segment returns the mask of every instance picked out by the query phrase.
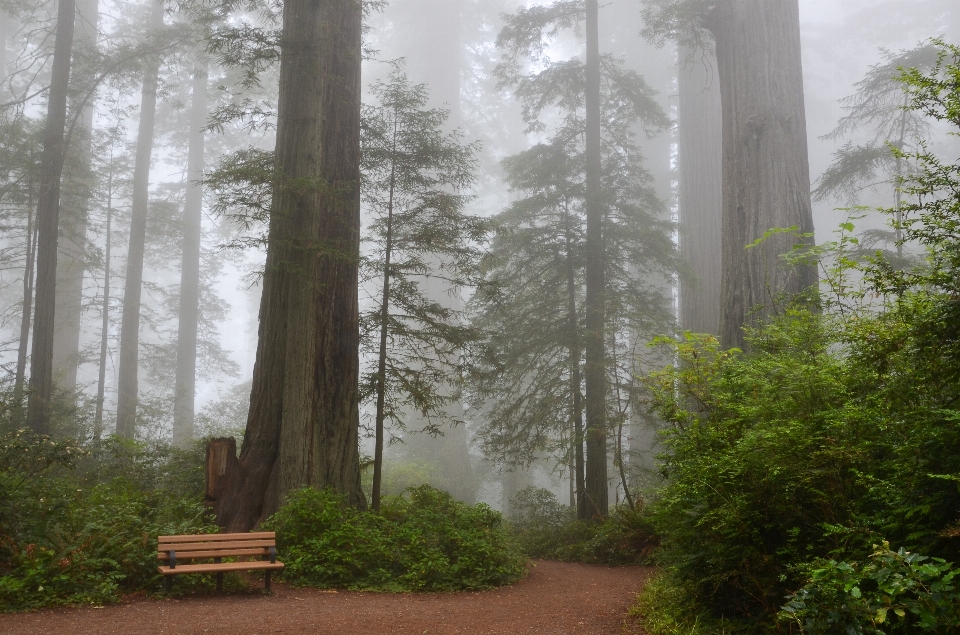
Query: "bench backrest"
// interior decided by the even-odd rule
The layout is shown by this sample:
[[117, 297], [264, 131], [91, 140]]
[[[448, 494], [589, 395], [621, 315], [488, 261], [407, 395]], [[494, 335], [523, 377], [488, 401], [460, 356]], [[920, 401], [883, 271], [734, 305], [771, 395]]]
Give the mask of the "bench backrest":
[[275, 532], [253, 532], [249, 533], [158, 536], [158, 559], [166, 561], [170, 559], [170, 552], [174, 550], [176, 560], [248, 556], [275, 556]]

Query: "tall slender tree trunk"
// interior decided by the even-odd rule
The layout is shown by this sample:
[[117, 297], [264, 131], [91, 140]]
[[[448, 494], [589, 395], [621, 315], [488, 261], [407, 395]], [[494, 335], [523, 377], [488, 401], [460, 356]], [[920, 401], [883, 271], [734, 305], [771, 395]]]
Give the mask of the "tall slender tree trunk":
[[366, 506], [360, 483], [358, 440], [359, 422], [359, 332], [358, 315], [361, 11], [357, 0], [289, 0], [284, 3], [276, 157], [277, 184], [274, 191], [260, 317], [259, 340], [247, 426], [239, 461], [225, 452], [223, 461], [208, 469], [207, 497], [217, 513], [219, 523], [229, 531], [245, 531], [276, 510], [291, 489], [307, 486], [330, 487], [344, 495], [349, 505]]
[[56, 301], [57, 242], [60, 211], [60, 184], [65, 152], [64, 141], [66, 118], [66, 102], [69, 85], [74, 28], [75, 0], [59, 0], [50, 89], [48, 95], [47, 114], [41, 158], [40, 186], [37, 213], [38, 245], [37, 250], [37, 275], [34, 334], [32, 342], [30, 390], [28, 409], [28, 424], [33, 431], [43, 434], [52, 433], [51, 406], [54, 391], [53, 372], [53, 349]]
[[383, 274], [384, 278], [381, 299], [381, 329], [378, 355], [377, 398], [375, 418], [375, 442], [374, 465], [372, 488], [372, 507], [375, 512], [380, 510], [384, 437], [386, 381], [386, 360], [387, 356], [391, 261], [393, 242], [393, 210], [396, 175], [397, 112], [395, 112], [390, 182], [389, 187]]
[[775, 235], [756, 248], [745, 249], [772, 228], [797, 227], [801, 233], [813, 233], [813, 226], [801, 60], [798, 0], [725, 0], [717, 4], [707, 23], [715, 38], [723, 113], [723, 244], [721, 340], [726, 347], [745, 347], [743, 326], [756, 326], [777, 313], [778, 303], [817, 284], [817, 272], [811, 267], [786, 267], [778, 257], [791, 250], [798, 240], [785, 234]]
[[197, 64], [194, 72], [187, 171], [188, 185], [183, 215], [183, 241], [176, 369], [173, 439], [176, 446], [185, 447], [194, 438], [197, 344], [200, 291], [200, 263], [202, 208], [202, 186], [199, 180], [203, 178], [204, 156], [204, 128], [207, 116], [207, 61], [200, 59]]
[[582, 381], [581, 372], [582, 347], [579, 334], [580, 328], [576, 299], [577, 288], [572, 250], [572, 240], [569, 214], [564, 210], [567, 289], [567, 317], [570, 336], [568, 352], [568, 361], [570, 377], [571, 412], [571, 458], [573, 493], [570, 504], [576, 506], [578, 518], [586, 518], [589, 514], [586, 504], [585, 487], [584, 441]]
[[101, 439], [103, 431], [103, 421], [105, 394], [109, 331], [109, 318], [111, 282], [112, 222], [113, 211], [112, 207], [113, 187], [113, 168], [111, 164], [107, 187], [107, 200], [105, 238], [104, 269], [103, 294], [101, 309], [101, 328], [96, 408], [93, 429], [93, 438], [96, 443]]
[[605, 373], [605, 353], [604, 250], [602, 227], [604, 214], [601, 187], [600, 67], [597, 0], [586, 0], [586, 146], [585, 150], [586, 170], [586, 215], [587, 219], [586, 256], [586, 334], [585, 338], [586, 424], [585, 509], [581, 510], [581, 519], [607, 516], [608, 500], [606, 410], [607, 385]]
[[26, 260], [24, 269], [23, 288], [23, 299], [17, 362], [15, 378], [13, 402], [16, 410], [16, 418], [18, 424], [22, 422], [22, 403], [28, 353], [29, 336], [31, 325], [37, 233], [34, 228], [33, 211], [32, 183], [29, 183], [27, 231], [25, 244]]
[[691, 280], [680, 282], [680, 320], [682, 329], [694, 332], [720, 335], [720, 299], [722, 259], [722, 113], [715, 55], [710, 51], [681, 48], [679, 74], [678, 138], [680, 242], [681, 254], [690, 268]]
[[[54, 344], [54, 374], [58, 388], [66, 399], [75, 399], [78, 367], [81, 360], [80, 349], [81, 317], [83, 298], [83, 279], [86, 265], [87, 221], [92, 177], [90, 161], [92, 147], [93, 101], [89, 100], [81, 109], [75, 136], [67, 149], [68, 164], [64, 176], [65, 186], [63, 195], [58, 247], [56, 313]], [[98, 0], [77, 0], [75, 28], [76, 35], [74, 47], [75, 56], [91, 57], [97, 46]], [[72, 106], [74, 112], [82, 106], [78, 103]]]
[[[160, 58], [151, 56], [144, 65], [139, 126], [134, 170], [130, 232], [126, 268], [121, 326], [118, 383], [117, 434], [127, 438], [135, 438], [138, 397], [139, 335], [142, 285], [149, 193], [149, 177], [153, 147]], [[163, 28], [163, 5], [157, 0], [152, 7], [150, 26], [153, 31]]]

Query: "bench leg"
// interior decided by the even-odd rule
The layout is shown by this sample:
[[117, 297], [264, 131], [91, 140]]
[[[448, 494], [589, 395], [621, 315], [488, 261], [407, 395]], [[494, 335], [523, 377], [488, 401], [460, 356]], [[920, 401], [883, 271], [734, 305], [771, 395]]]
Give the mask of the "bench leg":
[[271, 575], [272, 571], [268, 569], [269, 570], [265, 570], [265, 592], [271, 592]]
[[165, 592], [169, 593], [172, 591], [173, 577], [175, 577], [171, 575], [166, 575], [168, 576], [164, 576], [164, 584]]
[[216, 573], [217, 592], [222, 592], [223, 588], [223, 573], [221, 572]]

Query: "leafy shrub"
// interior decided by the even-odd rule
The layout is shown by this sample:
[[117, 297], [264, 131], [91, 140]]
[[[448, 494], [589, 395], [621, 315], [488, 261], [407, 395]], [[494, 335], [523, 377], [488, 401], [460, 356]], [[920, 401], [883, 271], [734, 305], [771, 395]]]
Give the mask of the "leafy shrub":
[[282, 554], [286, 565], [282, 575], [285, 580], [296, 585], [396, 591], [444, 591], [488, 588], [517, 581], [525, 573], [525, 560], [517, 550], [503, 525], [501, 515], [484, 504], [469, 505], [456, 501], [448, 494], [425, 485], [408, 490], [408, 497], [388, 497], [382, 504], [380, 513], [358, 511], [345, 505], [341, 497], [329, 490], [303, 489], [290, 494], [285, 505], [263, 525], [277, 532], [278, 549]]
[[864, 566], [833, 560], [818, 560], [807, 567], [811, 580], [792, 597], [781, 613], [781, 620], [799, 624], [805, 633], [818, 634], [847, 633], [854, 635], [906, 633], [931, 633], [944, 634], [960, 632], [960, 592], [954, 582], [959, 572], [942, 559], [925, 557], [902, 549], [894, 553], [886, 542], [876, 548]]
[[608, 518], [601, 522], [574, 521], [573, 509], [558, 502], [554, 494], [548, 490], [531, 486], [520, 490], [511, 501], [510, 524], [521, 548], [529, 557], [612, 565], [637, 564], [647, 562], [659, 542], [648, 518], [642, 509], [635, 511], [624, 507], [617, 507]]
[[[52, 439], [20, 430], [0, 440], [0, 560], [0, 608], [9, 611], [78, 603], [104, 603], [118, 600], [122, 593], [160, 588], [156, 568], [156, 535], [175, 533], [202, 533], [216, 531], [202, 503], [193, 475], [196, 467], [192, 454], [150, 449], [127, 441], [111, 440], [96, 448], [84, 448], [72, 439]], [[193, 579], [179, 587], [186, 590], [205, 583]]]
[[750, 336], [750, 353], [721, 351], [715, 339], [691, 336], [675, 345], [681, 365], [651, 378], [661, 414], [673, 425], [664, 440], [669, 451], [661, 466], [668, 480], [653, 507], [652, 518], [665, 547], [659, 556], [679, 583], [713, 616], [737, 620], [763, 633], [772, 629], [783, 597], [804, 584], [801, 565], [814, 559], [857, 560], [867, 556], [880, 535], [889, 534], [911, 551], [946, 558], [954, 557], [956, 549], [943, 534], [955, 521], [960, 499], [952, 474], [960, 473], [960, 432], [945, 407], [957, 397], [957, 388], [946, 381], [960, 365], [960, 355], [931, 354], [930, 332], [938, 333], [931, 320], [942, 300], [906, 297], [887, 312], [850, 321], [795, 308]]
[[510, 501], [510, 526], [520, 547], [527, 556], [535, 558], [555, 558], [561, 548], [569, 544], [571, 538], [569, 529], [574, 521], [574, 513], [571, 507], [561, 504], [550, 490], [532, 486], [520, 489]]
[[629, 611], [629, 615], [638, 621], [647, 635], [726, 635], [733, 632], [728, 621], [714, 619], [692, 600], [693, 596], [688, 590], [681, 587], [668, 573], [660, 572], [655, 575], [646, 583]]

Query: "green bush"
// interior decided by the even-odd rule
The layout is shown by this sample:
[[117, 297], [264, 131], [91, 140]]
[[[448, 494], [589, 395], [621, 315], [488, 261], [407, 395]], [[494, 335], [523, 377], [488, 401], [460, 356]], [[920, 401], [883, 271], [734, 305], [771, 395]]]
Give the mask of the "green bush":
[[[0, 441], [0, 610], [15, 611], [55, 605], [116, 602], [123, 593], [159, 589], [160, 581], [156, 569], [156, 535], [175, 533], [202, 533], [216, 531], [202, 503], [195, 475], [196, 453], [175, 452], [168, 449], [152, 450], [139, 444], [111, 439], [98, 448], [85, 448], [72, 439], [53, 439], [18, 430]], [[180, 586], [181, 590], [193, 588], [205, 582], [193, 579]]]
[[693, 600], [693, 594], [683, 588], [668, 573], [660, 572], [648, 580], [629, 611], [629, 615], [638, 621], [647, 635], [727, 635], [733, 631], [728, 621], [714, 619]]
[[780, 613], [781, 620], [797, 624], [806, 633], [821, 635], [844, 633], [855, 635], [907, 633], [925, 633], [946, 634], [960, 632], [960, 593], [954, 581], [959, 572], [942, 559], [926, 557], [901, 550], [894, 552], [885, 544], [876, 547], [865, 565], [827, 560], [818, 560], [806, 567], [810, 581], [794, 595]]
[[407, 497], [386, 497], [379, 513], [358, 511], [345, 505], [341, 497], [329, 490], [304, 489], [292, 493], [283, 507], [265, 523], [263, 527], [277, 531], [278, 550], [282, 553], [285, 564], [283, 579], [296, 585], [396, 591], [442, 591], [483, 589], [511, 583], [521, 578], [525, 571], [525, 560], [514, 545], [503, 524], [500, 514], [483, 504], [469, 505], [456, 501], [447, 494], [426, 485], [409, 489]]
[[960, 430], [949, 406], [960, 394], [951, 380], [960, 364], [942, 330], [951, 326], [932, 317], [942, 311], [943, 298], [905, 296], [895, 309], [849, 321], [796, 308], [751, 335], [751, 353], [721, 351], [715, 340], [691, 336], [674, 345], [681, 365], [651, 378], [661, 413], [670, 424], [662, 466], [667, 481], [652, 509], [652, 518], [665, 546], [660, 556], [680, 582], [712, 616], [745, 621], [761, 631], [771, 628], [783, 597], [804, 584], [801, 564], [817, 559], [856, 560], [867, 556], [879, 536], [888, 535], [911, 551], [948, 559], [957, 558], [957, 542], [945, 536], [960, 510], [960, 495], [954, 475], [960, 472]]
[[609, 517], [600, 522], [574, 521], [574, 512], [570, 507], [559, 503], [554, 494], [548, 490], [532, 486], [520, 490], [511, 501], [510, 525], [520, 547], [528, 557], [611, 565], [643, 564], [647, 562], [660, 542], [644, 509], [634, 510], [624, 507], [615, 508]]

